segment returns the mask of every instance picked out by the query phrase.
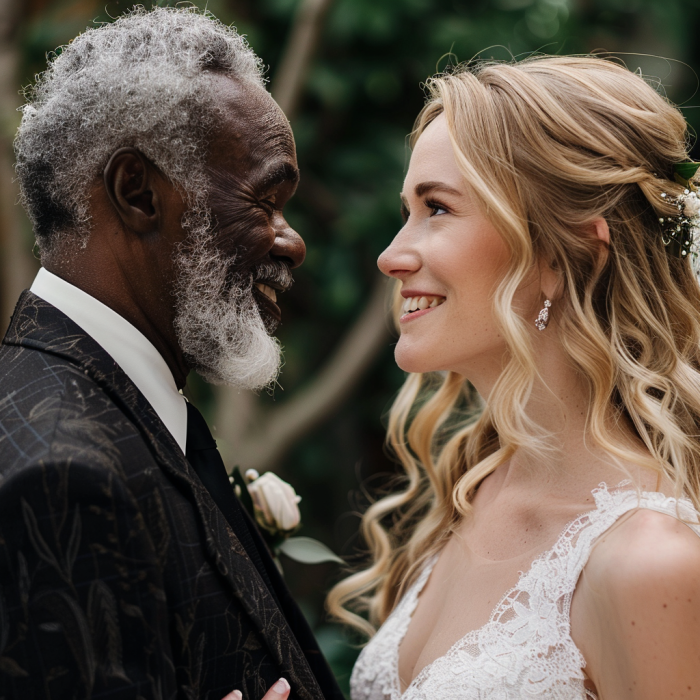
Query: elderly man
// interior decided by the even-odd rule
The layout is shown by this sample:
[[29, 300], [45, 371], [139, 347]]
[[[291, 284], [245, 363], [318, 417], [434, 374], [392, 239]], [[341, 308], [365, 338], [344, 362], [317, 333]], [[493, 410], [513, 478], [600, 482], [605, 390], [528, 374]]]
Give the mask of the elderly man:
[[0, 698], [170, 698], [218, 700], [238, 688], [248, 700], [288, 696], [313, 699], [342, 697], [306, 623], [284, 585], [256, 529], [235, 498], [205, 421], [180, 392], [192, 367], [210, 381], [257, 389], [275, 380], [280, 362], [279, 344], [271, 335], [281, 317], [275, 294], [291, 285], [290, 270], [304, 261], [304, 242], [285, 220], [282, 209], [294, 192], [298, 178], [294, 141], [287, 120], [263, 87], [260, 62], [236, 31], [193, 9], [136, 10], [114, 23], [82, 33], [54, 59], [29, 98], [16, 141], [17, 167], [23, 202], [33, 222], [43, 266], [30, 290], [22, 294], [0, 351]]

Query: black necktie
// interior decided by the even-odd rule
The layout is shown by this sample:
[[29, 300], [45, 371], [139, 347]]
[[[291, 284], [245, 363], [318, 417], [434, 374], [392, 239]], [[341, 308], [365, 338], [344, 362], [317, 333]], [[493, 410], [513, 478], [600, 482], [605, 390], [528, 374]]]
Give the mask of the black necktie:
[[215, 502], [228, 521], [262, 578], [289, 625], [290, 630], [299, 642], [315, 676], [322, 683], [322, 687], [331, 689], [325, 697], [343, 700], [332, 674], [302, 613], [289, 592], [255, 524], [245, 511], [230, 485], [223, 461], [217, 449], [216, 444], [202, 415], [191, 403], [187, 402], [188, 421], [187, 428], [186, 457]]
[[224, 464], [210, 431], [202, 415], [191, 403], [187, 402], [187, 422], [186, 457], [217, 506], [223, 514], [256, 567], [271, 593], [275, 595], [271, 582], [251, 533], [250, 527], [255, 527], [246, 516], [229, 480]]

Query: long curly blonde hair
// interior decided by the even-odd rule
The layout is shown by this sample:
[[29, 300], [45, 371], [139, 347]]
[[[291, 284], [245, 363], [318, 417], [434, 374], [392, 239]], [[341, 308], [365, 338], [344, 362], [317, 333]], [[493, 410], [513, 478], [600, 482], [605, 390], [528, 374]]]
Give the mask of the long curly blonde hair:
[[[416, 123], [412, 144], [437, 116], [444, 113], [459, 168], [510, 251], [510, 265], [493, 298], [494, 312], [508, 346], [507, 364], [484, 405], [464, 378], [454, 373], [409, 375], [390, 412], [387, 443], [405, 471], [403, 487], [372, 504], [365, 513], [360, 530], [371, 552], [371, 566], [338, 583], [328, 596], [330, 614], [371, 635], [387, 616], [430, 557], [440, 550], [462, 517], [468, 513], [475, 487], [517, 450], [546, 454], [552, 444], [524, 410], [537, 375], [529, 318], [522, 318], [512, 306], [513, 295], [541, 259], [557, 272], [563, 290], [554, 310], [560, 342], [570, 361], [589, 385], [588, 427], [590, 439], [616, 459], [640, 464], [640, 458], [614, 438], [611, 427], [618, 420], [629, 420], [649, 452], [643, 463], [671, 481], [678, 496], [685, 495], [700, 509], [700, 287], [687, 259], [676, 258], [663, 246], [660, 218], [679, 214], [660, 194], [677, 195], [683, 188], [673, 180], [673, 164], [688, 159], [687, 125], [679, 110], [640, 77], [614, 61], [592, 57], [540, 57], [512, 63], [479, 62], [433, 78], [428, 83], [429, 98]], [[596, 217], [605, 217], [611, 230], [608, 254], [601, 256], [601, 241], [583, 233]]]

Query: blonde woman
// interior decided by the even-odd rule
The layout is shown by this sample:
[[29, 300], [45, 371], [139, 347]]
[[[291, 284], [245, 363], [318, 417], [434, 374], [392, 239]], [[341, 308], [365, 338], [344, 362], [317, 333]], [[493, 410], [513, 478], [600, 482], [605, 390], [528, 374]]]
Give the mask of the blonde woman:
[[[691, 265], [697, 197], [674, 179], [674, 165], [688, 160], [686, 124], [680, 112], [639, 77], [614, 62], [591, 57], [555, 57], [513, 63], [483, 63], [432, 79], [429, 99], [416, 124], [412, 156], [402, 195], [405, 225], [379, 260], [381, 271], [399, 281], [401, 305], [396, 361], [409, 375], [390, 415], [389, 442], [406, 472], [406, 487], [369, 507], [362, 526], [373, 555], [372, 566], [337, 585], [328, 602], [333, 613], [371, 633], [381, 625], [358, 659], [351, 682], [353, 700], [548, 699], [654, 700], [700, 697], [700, 287]], [[367, 608], [369, 623], [348, 610]]]

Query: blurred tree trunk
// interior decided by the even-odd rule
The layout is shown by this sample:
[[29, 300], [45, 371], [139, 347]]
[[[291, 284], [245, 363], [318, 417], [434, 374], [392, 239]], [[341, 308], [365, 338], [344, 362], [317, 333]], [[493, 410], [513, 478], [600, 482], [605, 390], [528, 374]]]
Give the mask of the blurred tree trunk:
[[[214, 425], [225, 461], [230, 469], [235, 465], [262, 471], [273, 468], [287, 450], [317, 426], [342, 404], [367, 370], [389, 336], [387, 321], [387, 283], [381, 275], [377, 275], [367, 306], [323, 366], [308, 383], [277, 407], [263, 411], [255, 394], [226, 387], [217, 387]], [[281, 62], [272, 84], [272, 95], [292, 122], [300, 103], [310, 65], [319, 43], [325, 16], [332, 0], [301, 0]]]
[[280, 406], [264, 411], [259, 408], [257, 396], [251, 392], [238, 391], [229, 387], [218, 387], [216, 427], [222, 453], [229, 468], [238, 465], [245, 469], [253, 468], [262, 471], [273, 468], [287, 450], [331, 415], [351, 393], [371, 365], [378, 352], [389, 339], [388, 320], [388, 280], [378, 275], [367, 305], [347, 334], [339, 342], [330, 358], [305, 386], [299, 389]]
[[12, 142], [19, 120], [17, 109], [20, 105], [19, 90], [19, 49], [17, 39], [22, 4], [22, 0], [0, 0], [0, 334], [4, 334], [17, 298], [22, 290], [29, 286], [37, 266], [31, 255], [31, 246], [23, 237], [23, 212], [17, 203], [19, 189], [14, 181]]
[[271, 93], [289, 120], [293, 121], [299, 106], [311, 61], [318, 47], [326, 14], [333, 0], [301, 0], [295, 18], [283, 56], [271, 87]]

